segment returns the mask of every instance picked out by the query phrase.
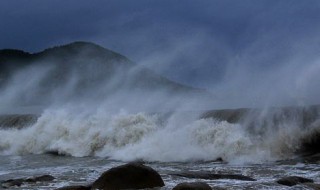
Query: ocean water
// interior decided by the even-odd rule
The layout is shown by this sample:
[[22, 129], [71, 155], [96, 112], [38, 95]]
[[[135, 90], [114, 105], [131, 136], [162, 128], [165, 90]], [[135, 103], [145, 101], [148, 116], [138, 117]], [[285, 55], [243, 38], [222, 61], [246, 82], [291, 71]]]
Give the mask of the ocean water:
[[[11, 179], [49, 174], [55, 177], [55, 181], [32, 184], [26, 184], [11, 189], [52, 189], [68, 185], [84, 185], [89, 184], [99, 177], [101, 173], [113, 167], [132, 161], [143, 161], [160, 173], [165, 183], [164, 189], [170, 189], [180, 182], [203, 181], [215, 187], [223, 187], [229, 189], [288, 189], [288, 187], [277, 184], [276, 180], [282, 177], [294, 175], [309, 178], [319, 182], [320, 172], [320, 167], [317, 161], [309, 162], [302, 156], [302, 152], [309, 144], [312, 151], [318, 150], [309, 140], [318, 136], [318, 113], [314, 119], [305, 120], [305, 116], [302, 117], [300, 112], [269, 112], [259, 117], [253, 113], [249, 113], [247, 119], [232, 122], [218, 117], [201, 117], [201, 113], [197, 112], [154, 113], [129, 113], [122, 111], [114, 114], [100, 110], [94, 112], [77, 112], [65, 108], [45, 110], [34, 122], [22, 127], [3, 127], [0, 131], [0, 181]], [[215, 180], [191, 179], [176, 176], [172, 174], [186, 171], [211, 172], [221, 174], [239, 174], [251, 177], [258, 181], [246, 181], [225, 179]], [[299, 185], [290, 189], [308, 189]], [[27, 121], [22, 120], [21, 126]]]

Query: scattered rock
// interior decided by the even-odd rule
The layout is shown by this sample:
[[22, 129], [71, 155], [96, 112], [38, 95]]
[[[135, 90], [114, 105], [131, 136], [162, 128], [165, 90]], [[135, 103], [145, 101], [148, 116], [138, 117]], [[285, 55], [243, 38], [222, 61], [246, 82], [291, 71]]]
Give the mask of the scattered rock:
[[148, 188], [161, 187], [165, 185], [160, 175], [154, 170], [152, 168], [139, 163], [130, 163], [128, 164], [122, 165], [111, 169], [103, 173], [92, 185], [92, 189], [100, 189], [104, 190], [111, 189], [143, 189]]
[[183, 172], [181, 173], [176, 173], [170, 174], [176, 176], [188, 178], [203, 179], [209, 180], [224, 179], [242, 180], [243, 181], [256, 181], [256, 180], [250, 177], [242, 175], [230, 174], [215, 174], [208, 172]]
[[292, 186], [302, 183], [313, 183], [313, 180], [311, 179], [309, 179], [297, 176], [288, 176], [290, 177], [285, 177], [278, 180], [277, 179], [277, 183], [288, 186]]
[[217, 162], [226, 162], [220, 157], [219, 157], [215, 160], [213, 161]]
[[4, 188], [8, 188], [17, 186], [18, 187], [22, 185], [24, 183], [33, 183], [42, 182], [51, 181], [55, 179], [53, 176], [49, 175], [41, 175], [43, 176], [38, 176], [30, 178], [23, 178], [15, 179], [11, 179], [4, 181], [1, 182], [1, 186]]
[[16, 187], [19, 187], [23, 184], [24, 180], [22, 179], [12, 179], [8, 180], [1, 182], [1, 186], [4, 188]]
[[24, 181], [26, 182], [31, 183], [39, 182], [52, 181], [55, 179], [53, 176], [49, 175], [43, 175], [41, 176], [37, 176], [32, 178], [28, 178]]
[[49, 150], [44, 153], [49, 155], [56, 156], [71, 156], [66, 153], [62, 152], [58, 150]]
[[62, 187], [55, 190], [90, 190], [91, 188], [91, 186], [65, 186], [67, 187]]
[[201, 182], [193, 182], [189, 183], [185, 182], [186, 183], [181, 183], [175, 186], [172, 190], [212, 190], [212, 189], [207, 183]]

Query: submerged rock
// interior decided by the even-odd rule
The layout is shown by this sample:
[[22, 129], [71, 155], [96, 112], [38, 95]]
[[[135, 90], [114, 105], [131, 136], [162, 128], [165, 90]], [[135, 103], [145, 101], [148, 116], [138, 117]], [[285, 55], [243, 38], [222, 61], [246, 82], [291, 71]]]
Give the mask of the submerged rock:
[[184, 182], [186, 183], [181, 183], [175, 186], [172, 190], [212, 190], [212, 189], [207, 183], [201, 182], [190, 182], [192, 183]]
[[92, 185], [92, 189], [100, 189], [104, 190], [115, 189], [143, 189], [148, 188], [161, 187], [165, 185], [160, 175], [154, 170], [152, 168], [139, 163], [130, 163], [128, 164], [122, 165], [111, 169], [103, 173]]
[[49, 150], [44, 153], [46, 154], [54, 156], [71, 156], [69, 155], [68, 154], [58, 150]]
[[65, 186], [67, 187], [62, 187], [55, 190], [90, 190], [91, 188], [91, 186]]
[[25, 178], [11, 179], [4, 181], [1, 182], [1, 186], [4, 188], [8, 188], [17, 186], [18, 187], [22, 185], [24, 183], [33, 183], [42, 182], [53, 181], [55, 178], [53, 176], [49, 175], [41, 175], [43, 176], [38, 176], [29, 178]]
[[170, 174], [176, 176], [188, 178], [203, 179], [209, 180], [224, 179], [242, 180], [243, 181], [256, 181], [256, 180], [250, 177], [242, 175], [232, 174], [215, 174], [208, 172], [182, 172], [180, 173], [176, 173]]
[[285, 177], [278, 180], [277, 179], [277, 183], [282, 184], [280, 185], [292, 186], [302, 183], [313, 183], [313, 180], [311, 179], [301, 177], [297, 176], [288, 176], [290, 177]]
[[1, 184], [2, 188], [6, 188], [15, 187], [15, 186], [19, 187], [23, 184], [24, 180], [22, 179], [11, 179], [1, 182]]
[[53, 181], [55, 178], [53, 176], [49, 175], [41, 175], [43, 176], [38, 176], [30, 178], [27, 178], [25, 181], [29, 183], [43, 182], [46, 181]]
[[303, 186], [305, 186], [314, 190], [320, 190], [320, 184], [308, 183], [303, 183]]

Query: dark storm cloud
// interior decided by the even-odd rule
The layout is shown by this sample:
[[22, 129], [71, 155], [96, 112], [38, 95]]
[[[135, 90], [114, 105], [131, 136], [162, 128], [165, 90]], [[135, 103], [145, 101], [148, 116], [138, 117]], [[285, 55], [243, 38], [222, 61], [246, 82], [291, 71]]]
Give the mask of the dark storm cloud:
[[34, 1], [1, 1], [1, 20], [0, 24], [1, 38], [1, 48], [21, 48], [30, 51], [37, 51], [42, 49], [51, 45], [62, 43], [69, 40], [87, 38], [96, 34], [97, 29], [96, 20], [98, 20], [97, 14], [84, 4], [78, 4], [81, 6], [75, 6], [75, 2], [50, 1]]
[[[245, 1], [185, 1], [181, 2], [177, 1], [90, 1], [76, 0], [64, 1], [4, 0], [1, 4], [1, 48], [21, 46], [28, 50], [35, 50], [43, 48], [49, 43], [60, 43], [58, 41], [78, 39], [113, 38], [113, 36], [119, 37], [113, 40], [125, 43], [120, 37], [126, 38], [129, 34], [134, 34], [138, 38], [143, 38], [143, 34], [152, 34], [151, 42], [161, 42], [166, 39], [176, 38], [185, 33], [189, 35], [204, 31], [212, 37], [218, 38], [232, 48], [241, 47], [253, 41], [261, 35], [270, 32], [291, 32], [284, 37], [304, 34], [317, 25], [319, 5], [318, 1]], [[34, 43], [23, 43], [24, 39]], [[137, 33], [143, 33], [139, 37]]]
[[[173, 0], [157, 1], [147, 0], [133, 1], [127, 0], [123, 1], [75, 0], [64, 1], [60, 0], [53, 1], [27, 0], [2, 0], [0, 4], [0, 48], [19, 48], [29, 51], [37, 51], [47, 47], [77, 40], [91, 41], [124, 54], [135, 61], [152, 68], [158, 72], [178, 81], [196, 86], [214, 89], [222, 82], [232, 78], [240, 82], [254, 81], [268, 72], [279, 69], [287, 65], [288, 59], [302, 55], [304, 61], [313, 60], [317, 55], [320, 41], [318, 35], [320, 31], [320, 2], [315, 0], [306, 1], [294, 0], [283, 1], [273, 0], [249, 0], [199, 1], [191, 0], [181, 1]], [[248, 77], [244, 81], [238, 80], [237, 76], [242, 79]]]

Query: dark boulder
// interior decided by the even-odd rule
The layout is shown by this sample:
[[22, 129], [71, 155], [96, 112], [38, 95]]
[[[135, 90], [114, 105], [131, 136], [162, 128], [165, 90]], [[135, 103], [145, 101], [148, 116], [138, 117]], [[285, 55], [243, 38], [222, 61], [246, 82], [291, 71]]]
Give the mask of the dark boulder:
[[66, 153], [58, 150], [49, 150], [44, 153], [46, 154], [54, 156], [71, 156]]
[[201, 182], [189, 182], [191, 183], [184, 182], [186, 183], [181, 183], [177, 185], [172, 189], [175, 190], [212, 190], [212, 189], [207, 183]]
[[171, 175], [188, 178], [201, 179], [211, 180], [224, 179], [240, 180], [245, 181], [256, 181], [256, 180], [250, 177], [242, 175], [234, 174], [216, 174], [208, 172], [182, 172], [178, 173], [172, 173]]
[[83, 186], [79, 185], [81, 186], [70, 186], [62, 187], [55, 190], [90, 190], [91, 188], [91, 186]]
[[320, 163], [320, 153], [316, 153], [318, 154], [308, 155], [302, 155], [301, 157], [303, 162], [307, 163], [318, 164]]
[[290, 177], [285, 177], [278, 180], [277, 179], [277, 183], [282, 184], [280, 185], [292, 186], [303, 183], [313, 183], [313, 180], [311, 179], [301, 177], [297, 176], [288, 176]]
[[140, 163], [130, 163], [128, 164], [122, 165], [111, 169], [103, 173], [92, 185], [92, 189], [100, 189], [104, 190], [115, 189], [143, 189], [148, 188], [161, 187], [165, 185], [160, 175], [154, 170], [150, 167], [144, 165]]
[[308, 183], [303, 183], [303, 186], [305, 186], [311, 189], [316, 190], [320, 190], [320, 184]]

